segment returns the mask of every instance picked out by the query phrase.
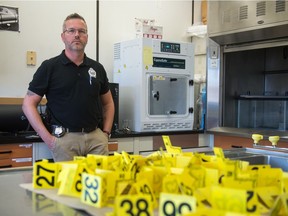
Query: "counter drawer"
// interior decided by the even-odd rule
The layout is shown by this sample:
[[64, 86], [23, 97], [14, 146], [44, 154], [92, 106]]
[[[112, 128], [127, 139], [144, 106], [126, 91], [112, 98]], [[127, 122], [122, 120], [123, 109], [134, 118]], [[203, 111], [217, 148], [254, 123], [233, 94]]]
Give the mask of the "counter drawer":
[[0, 159], [0, 169], [2, 168], [19, 167], [28, 166], [32, 166], [32, 157], [27, 157], [29, 158], [21, 158], [5, 159]]
[[32, 154], [33, 148], [31, 143], [27, 144], [1, 144], [0, 147], [0, 160], [3, 159], [21, 158], [32, 158]]

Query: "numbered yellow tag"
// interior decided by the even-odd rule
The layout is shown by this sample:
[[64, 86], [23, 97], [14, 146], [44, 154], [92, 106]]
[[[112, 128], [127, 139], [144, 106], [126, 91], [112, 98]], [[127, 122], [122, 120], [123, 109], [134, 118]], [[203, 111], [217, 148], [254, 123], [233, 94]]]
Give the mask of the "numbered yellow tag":
[[261, 212], [265, 211], [265, 209], [269, 209], [273, 206], [275, 201], [275, 197], [279, 196], [282, 192], [281, 191], [278, 187], [274, 187], [272, 186], [270, 187], [258, 187], [254, 190], [256, 191], [259, 198], [259, 203], [261, 210]]
[[164, 136], [163, 134], [162, 138], [165, 146], [168, 153], [178, 154], [182, 153], [182, 151], [181, 147], [172, 146], [169, 136]]
[[[234, 213], [230, 214], [229, 212], [222, 211], [215, 209], [210, 209], [212, 208], [206, 209], [208, 208], [202, 208], [204, 209], [200, 209], [193, 213], [189, 213], [184, 215], [187, 216], [248, 216], [245, 214], [246, 215], [242, 214], [232, 214]], [[253, 215], [248, 215], [251, 216]]]
[[135, 182], [131, 180], [127, 180], [125, 181], [121, 181], [117, 182], [116, 187], [116, 196], [125, 195], [127, 195], [132, 194], [132, 190], [134, 193], [132, 186], [134, 183]]
[[186, 169], [185, 168], [185, 173], [189, 174], [194, 180], [194, 184], [193, 182], [195, 188], [199, 188], [204, 187], [206, 170], [205, 169], [203, 166], [195, 165], [197, 166], [192, 166]]
[[115, 152], [114, 151], [114, 155], [108, 157], [108, 163], [107, 167], [108, 165], [107, 169], [110, 170], [117, 170], [119, 167], [121, 163], [122, 159], [121, 160], [121, 155], [119, 153]]
[[185, 172], [183, 173], [182, 174], [178, 176], [178, 183], [181, 194], [188, 195], [188, 196], [192, 196], [194, 192], [195, 179], [186, 173]]
[[283, 205], [284, 215], [288, 215], [288, 195], [286, 192], [284, 195], [283, 193], [280, 197], [282, 201]]
[[93, 155], [89, 154], [88, 156], [87, 154], [87, 159], [88, 159], [92, 162], [94, 163], [94, 169], [108, 169], [108, 160], [109, 156], [103, 155]]
[[278, 196], [275, 202], [274, 203], [273, 207], [271, 209], [270, 214], [271, 216], [288, 215], [288, 194], [283, 194], [279, 196]]
[[62, 170], [59, 176], [58, 180], [60, 181], [60, 185], [58, 190], [58, 194], [61, 195], [66, 195], [70, 196], [79, 197], [80, 199], [82, 187], [82, 175], [83, 173], [87, 173], [94, 174], [91, 170], [87, 168], [86, 160], [85, 160], [80, 161], [78, 160], [73, 163], [62, 164]]
[[162, 185], [162, 189], [161, 191], [165, 193], [169, 193], [178, 194], [180, 193], [180, 189], [178, 183], [178, 179], [176, 175], [167, 175], [163, 178]]
[[59, 164], [55, 163], [50, 163], [46, 160], [42, 161], [40, 161], [35, 163], [33, 166], [33, 187], [36, 188], [43, 188], [47, 189], [52, 188], [58, 188], [58, 182], [57, 180], [59, 172], [61, 168], [60, 168]]
[[79, 197], [81, 196], [82, 186], [82, 177], [83, 173], [95, 174], [94, 173], [90, 168], [89, 170], [88, 165], [85, 160], [85, 162], [79, 164], [76, 170], [76, 172], [74, 178], [73, 184], [71, 189], [76, 196]]
[[74, 188], [73, 184], [76, 174], [77, 166], [76, 162], [75, 164], [67, 164], [62, 167], [62, 170], [60, 174], [59, 175], [59, 179], [60, 185], [58, 191], [58, 195], [64, 195], [73, 196], [77, 197], [77, 193], [72, 189]]
[[114, 199], [115, 196], [117, 191], [117, 183], [124, 182], [122, 181], [117, 181], [119, 180], [118, 177], [119, 176], [118, 173], [113, 171], [109, 170], [96, 169], [96, 173], [94, 174], [101, 176], [104, 183], [108, 185], [108, 187], [105, 187], [105, 191], [107, 199], [111, 200]]
[[195, 212], [196, 210], [196, 200], [194, 197], [185, 195], [180, 195], [164, 193], [160, 193], [159, 210], [159, 216], [172, 216], [170, 215], [176, 216], [180, 216], [186, 214], [190, 212]]
[[260, 209], [258, 203], [258, 198], [257, 193], [253, 190], [247, 190], [247, 205], [246, 212], [249, 213], [253, 213], [258, 214], [260, 213]]
[[153, 216], [153, 205], [150, 200], [150, 196], [141, 194], [139, 195], [131, 195], [117, 196], [116, 198], [114, 211], [119, 215], [123, 216], [142, 215]]
[[237, 170], [238, 165], [238, 161], [229, 160], [225, 160], [224, 165], [224, 170], [223, 170], [225, 174], [225, 176], [230, 177], [230, 176], [236, 178], [237, 174], [236, 172]]
[[188, 166], [191, 160], [191, 157], [193, 156], [182, 156], [180, 155], [176, 157], [176, 167], [183, 168]]
[[281, 168], [271, 168], [269, 169], [262, 169], [258, 170], [258, 174], [257, 185], [259, 187], [263, 186], [267, 187], [274, 186], [272, 187], [277, 187], [280, 189], [282, 189], [282, 185], [283, 183], [282, 179], [283, 175], [283, 172]]
[[144, 180], [141, 180], [135, 183], [133, 186], [136, 190], [137, 192], [137, 194], [148, 195], [150, 198], [150, 203], [152, 203], [154, 208], [158, 207], [158, 203], [156, 199], [155, 195], [151, 186], [147, 180], [146, 179], [142, 179]]
[[141, 169], [141, 172], [138, 173], [136, 180], [136, 182], [141, 180], [144, 179], [147, 181], [148, 181], [149, 185], [152, 186], [153, 192], [154, 190], [154, 182], [153, 184], [154, 180], [154, 172], [152, 168], [147, 166]]
[[163, 178], [166, 176], [168, 172], [166, 168], [164, 167], [152, 167], [153, 173], [153, 185], [152, 183], [153, 190], [155, 193], [156, 198], [159, 198], [160, 191], [162, 190], [162, 186]]
[[102, 182], [102, 177], [86, 173], [83, 173], [82, 176], [82, 183], [81, 202], [82, 202], [88, 205], [90, 205], [96, 207], [102, 207], [105, 201], [105, 194], [104, 185], [102, 185], [103, 181]]
[[218, 186], [219, 182], [218, 183], [219, 171], [217, 169], [213, 169], [207, 168], [205, 170], [205, 180], [204, 178], [205, 185], [206, 187], [213, 186]]
[[211, 191], [210, 187], [207, 187], [203, 188], [197, 188], [194, 193], [194, 197], [195, 197], [197, 202], [197, 206], [199, 209], [204, 208], [211, 207]]
[[213, 150], [216, 157], [218, 159], [224, 160], [225, 158], [225, 156], [222, 148], [216, 147], [214, 147]]
[[251, 179], [236, 179], [232, 176], [228, 177], [224, 177], [221, 182], [221, 185], [225, 186], [223, 187], [235, 188], [248, 190], [252, 190], [255, 186], [255, 180]]
[[211, 191], [212, 191], [211, 197], [212, 195], [211, 203], [212, 201], [212, 207], [219, 210], [235, 212], [240, 213], [246, 213], [246, 203], [247, 195], [246, 190], [233, 189], [229, 188], [219, 187], [212, 187]]

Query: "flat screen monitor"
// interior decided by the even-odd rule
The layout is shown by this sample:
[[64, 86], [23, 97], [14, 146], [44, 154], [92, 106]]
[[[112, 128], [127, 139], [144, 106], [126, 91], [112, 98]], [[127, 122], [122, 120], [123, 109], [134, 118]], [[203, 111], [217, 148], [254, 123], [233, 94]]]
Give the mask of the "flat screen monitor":
[[34, 129], [30, 128], [30, 125], [22, 110], [22, 105], [12, 105], [8, 104], [10, 105], [0, 105], [0, 132], [16, 132], [14, 133], [25, 131], [32, 130]]

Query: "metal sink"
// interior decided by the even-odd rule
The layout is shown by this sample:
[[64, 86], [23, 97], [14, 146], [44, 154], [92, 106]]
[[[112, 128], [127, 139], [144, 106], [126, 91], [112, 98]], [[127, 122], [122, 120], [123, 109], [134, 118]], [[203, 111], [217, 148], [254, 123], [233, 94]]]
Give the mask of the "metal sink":
[[288, 157], [281, 157], [269, 155], [253, 155], [251, 156], [243, 156], [231, 158], [232, 159], [239, 160], [248, 161], [250, 165], [265, 165], [265, 164], [269, 165], [273, 168], [280, 168], [284, 171], [288, 171]]
[[[288, 171], [288, 149], [282, 150], [284, 149], [260, 148], [242, 148], [240, 149], [234, 149], [224, 150], [224, 153], [225, 157], [230, 159], [247, 161], [252, 165], [269, 165], [273, 168], [280, 168], [284, 171]], [[209, 152], [205, 152], [205, 154], [215, 154], [213, 153], [215, 152], [211, 151]]]

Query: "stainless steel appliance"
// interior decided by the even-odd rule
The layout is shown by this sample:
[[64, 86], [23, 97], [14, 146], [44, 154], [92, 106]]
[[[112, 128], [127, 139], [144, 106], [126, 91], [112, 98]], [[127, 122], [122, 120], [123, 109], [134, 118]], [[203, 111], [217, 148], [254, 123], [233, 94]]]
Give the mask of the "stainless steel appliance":
[[194, 118], [194, 87], [193, 83], [194, 73], [194, 49], [192, 43], [173, 42], [147, 38], [139, 38], [114, 44], [114, 82], [119, 83], [119, 119], [120, 129], [130, 127], [131, 130], [139, 132], [160, 131], [169, 131], [192, 130]]
[[287, 83], [288, 79], [288, 2], [276, 0], [270, 1], [252, 1], [208, 1], [208, 32], [207, 85], [207, 115], [206, 123], [208, 131], [214, 129], [223, 127], [234, 128], [245, 128], [259, 130], [275, 130], [280, 131], [287, 130], [288, 126], [288, 87]]

